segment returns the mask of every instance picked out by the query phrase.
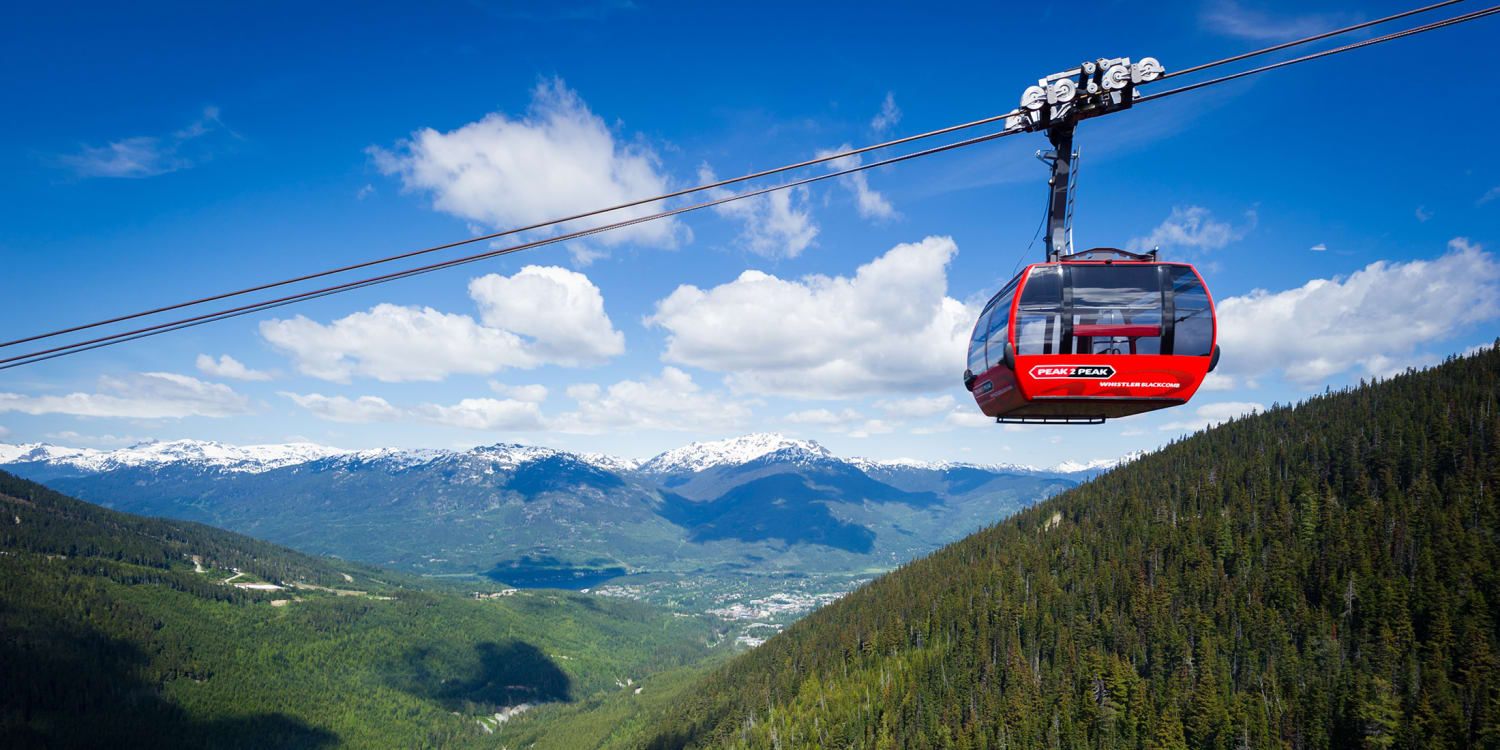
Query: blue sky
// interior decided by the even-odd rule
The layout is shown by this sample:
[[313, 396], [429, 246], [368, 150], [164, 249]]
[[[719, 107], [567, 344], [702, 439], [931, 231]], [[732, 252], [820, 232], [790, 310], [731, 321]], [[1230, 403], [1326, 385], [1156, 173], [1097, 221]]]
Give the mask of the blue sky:
[[[148, 438], [445, 447], [516, 441], [642, 457], [691, 441], [769, 429], [820, 440], [840, 454], [1049, 464], [1152, 448], [1211, 420], [1457, 354], [1495, 338], [1500, 307], [1500, 158], [1490, 144], [1500, 102], [1472, 91], [1498, 21], [1488, 19], [1146, 105], [1079, 127], [1083, 158], [1074, 235], [1079, 246], [1160, 244], [1168, 256], [1198, 263], [1221, 307], [1222, 370], [1189, 406], [1086, 428], [1002, 428], [980, 419], [962, 386], [963, 342], [980, 303], [1008, 278], [1038, 226], [1044, 186], [1040, 135], [1018, 136], [719, 211], [704, 211], [579, 244], [547, 248], [0, 373], [0, 440], [111, 448]], [[937, 6], [760, 4], [752, 11], [707, 4], [474, 2], [416, 9], [405, 5], [25, 8], [0, 33], [7, 117], [0, 120], [0, 249], [4, 339], [473, 235], [809, 157], [1007, 111], [1034, 79], [1099, 56], [1157, 56], [1169, 71], [1406, 8], [1404, 4], [1210, 2], [1149, 6], [1110, 3], [1062, 14], [1040, 5]]]

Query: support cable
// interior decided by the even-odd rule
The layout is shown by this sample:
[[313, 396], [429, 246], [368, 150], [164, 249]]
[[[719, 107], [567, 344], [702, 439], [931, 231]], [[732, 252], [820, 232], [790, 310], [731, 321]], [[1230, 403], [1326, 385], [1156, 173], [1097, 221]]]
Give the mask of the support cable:
[[187, 318], [61, 346], [0, 359], [1, 370], [194, 326], [292, 304], [298, 302], [492, 258], [538, 247], [581, 238], [599, 233], [800, 186], [981, 143], [1024, 132], [1019, 128], [999, 131], [836, 171], [643, 216], [419, 267]]
[[1238, 72], [1160, 92], [1146, 95], [1134, 100], [1136, 104], [1170, 96], [1276, 69], [1413, 35], [1500, 13], [1500, 4], [1462, 15], [1351, 44], [1243, 71]]
[[796, 163], [692, 187], [572, 215], [363, 262], [178, 303], [0, 343], [1, 348], [228, 298], [439, 251], [543, 228], [615, 211], [639, 206], [836, 160], [873, 151], [998, 122], [1017, 113], [1013, 111], [1002, 114], [863, 147], [826, 155]]
[[1464, 0], [1445, 0], [1438, 3], [1373, 20], [1330, 31], [1204, 64], [1164, 74], [1158, 77], [1155, 82], [1159, 82], [1172, 78], [1197, 72], [1222, 65], [1235, 62], [1354, 31], [1462, 2]]

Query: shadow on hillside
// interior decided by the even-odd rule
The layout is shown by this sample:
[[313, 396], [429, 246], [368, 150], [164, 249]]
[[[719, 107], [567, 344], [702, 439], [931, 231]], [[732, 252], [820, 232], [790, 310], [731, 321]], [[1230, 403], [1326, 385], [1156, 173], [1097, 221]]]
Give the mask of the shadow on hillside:
[[471, 653], [459, 656], [434, 648], [417, 648], [409, 650], [404, 656], [406, 680], [395, 686], [419, 697], [441, 703], [447, 710], [486, 711], [518, 704], [571, 700], [571, 680], [554, 662], [536, 647], [521, 641], [503, 643], [483, 642], [474, 645]]
[[[191, 719], [180, 707], [162, 698], [156, 684], [159, 678], [183, 674], [156, 674], [147, 656], [134, 644], [55, 617], [40, 617], [29, 611], [24, 622], [13, 609], [5, 620], [7, 636], [0, 644], [0, 746], [8, 748], [147, 748], [180, 747], [311, 749], [337, 745], [339, 737], [286, 714], [260, 714], [208, 720]], [[174, 670], [193, 669], [190, 665], [177, 665]]]

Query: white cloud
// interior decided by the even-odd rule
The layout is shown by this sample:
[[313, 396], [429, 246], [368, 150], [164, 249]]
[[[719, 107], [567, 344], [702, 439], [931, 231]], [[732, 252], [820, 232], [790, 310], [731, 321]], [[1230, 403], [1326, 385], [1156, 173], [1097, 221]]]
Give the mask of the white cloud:
[[750, 416], [750, 408], [741, 401], [722, 394], [704, 391], [685, 371], [672, 367], [665, 367], [659, 376], [632, 380], [623, 380], [604, 388], [596, 384], [577, 384], [566, 389], [567, 395], [577, 401], [577, 411], [560, 415], [552, 423], [552, 428], [562, 432], [588, 434], [627, 429], [664, 430], [725, 429], [741, 426]]
[[1233, 0], [1215, 0], [1204, 6], [1200, 19], [1204, 26], [1220, 34], [1258, 41], [1281, 41], [1313, 35], [1327, 30], [1357, 23], [1363, 17], [1357, 14], [1341, 13], [1274, 16], [1263, 11], [1243, 7]]
[[1220, 371], [1216, 371], [1206, 375], [1199, 388], [1200, 392], [1220, 392], [1234, 390], [1242, 386], [1249, 388], [1255, 388], [1254, 381], [1243, 381]]
[[[891, 204], [880, 192], [870, 189], [866, 172], [860, 171], [838, 178], [854, 198], [857, 211], [862, 218], [876, 220], [888, 220], [898, 215]], [[858, 166], [862, 163], [862, 158], [859, 154], [833, 160], [825, 163], [829, 171], [833, 172]], [[817, 152], [819, 157], [850, 150], [852, 146], [846, 143], [835, 149]]]
[[[930, 434], [950, 431], [957, 428], [976, 428], [995, 429], [995, 418], [984, 415], [976, 405], [966, 403], [955, 406], [945, 414], [941, 422], [917, 428], [911, 431], [915, 434]], [[1017, 425], [1005, 425], [1007, 432], [1012, 427]]]
[[1318, 252], [1322, 252], [1327, 250], [1326, 244], [1321, 242], [1309, 248], [1310, 251]]
[[301, 315], [288, 320], [273, 319], [260, 323], [260, 333], [271, 345], [293, 357], [297, 371], [321, 379], [346, 383], [355, 375], [391, 382], [441, 380], [452, 373], [491, 374], [506, 367], [529, 368], [540, 365], [519, 337], [508, 331], [484, 327], [466, 315], [446, 314], [429, 307], [418, 308], [382, 303], [365, 312], [355, 313], [324, 326]]
[[0, 425], [0, 439], [9, 436], [12, 431], [2, 425]]
[[206, 107], [200, 118], [182, 129], [163, 137], [147, 136], [132, 137], [110, 142], [104, 147], [85, 146], [77, 153], [58, 156], [58, 162], [83, 177], [145, 178], [189, 168], [210, 158], [213, 152], [198, 139], [220, 130], [232, 136], [233, 132], [225, 128], [215, 107]]
[[1195, 418], [1175, 421], [1159, 426], [1160, 431], [1195, 431], [1245, 415], [1256, 413], [1264, 410], [1264, 405], [1254, 402], [1220, 402], [1201, 405], [1194, 410]]
[[1433, 212], [1429, 210], [1423, 205], [1417, 207], [1414, 213], [1419, 222], [1425, 222], [1432, 218]]
[[893, 92], [887, 92], [881, 106], [880, 112], [873, 118], [870, 124], [871, 130], [878, 134], [883, 134], [901, 121], [902, 113], [895, 101]]
[[[718, 215], [738, 221], [744, 225], [738, 242], [747, 251], [769, 258], [794, 258], [812, 245], [820, 230], [807, 209], [809, 191], [804, 186], [720, 204], [712, 208]], [[717, 181], [713, 171], [706, 163], [699, 167], [698, 176], [701, 183]], [[710, 198], [717, 199], [729, 196], [733, 192], [721, 187], [707, 192]]]
[[155, 372], [137, 374], [125, 377], [99, 376], [96, 393], [77, 392], [61, 396], [30, 396], [14, 393], [0, 393], [0, 412], [12, 411], [35, 415], [44, 414], [63, 414], [92, 417], [151, 419], [192, 417], [226, 417], [252, 413], [254, 409], [249, 398], [234, 391], [226, 385], [201, 381], [191, 377], [172, 373]]
[[536, 403], [485, 398], [464, 399], [452, 406], [425, 403], [409, 408], [398, 407], [379, 397], [363, 396], [353, 399], [342, 396], [280, 392], [281, 396], [286, 397], [319, 418], [340, 423], [421, 422], [478, 430], [510, 429], [519, 430], [539, 430], [544, 428], [542, 415]]
[[684, 284], [656, 304], [656, 311], [643, 322], [668, 329], [665, 360], [731, 374], [726, 381], [737, 391], [800, 397], [842, 398], [873, 393], [916, 393], [951, 387], [962, 368], [967, 338], [978, 310], [946, 296], [946, 267], [958, 248], [949, 237], [928, 237], [920, 242], [898, 245], [882, 256], [860, 267], [852, 278], [813, 275], [794, 282], [755, 270], [744, 271], [737, 280], [706, 290]]
[[[591, 112], [579, 96], [557, 78], [537, 85], [527, 114], [515, 120], [498, 111], [445, 134], [428, 127], [418, 131], [391, 151], [374, 146], [367, 150], [383, 173], [399, 176], [406, 189], [431, 195], [433, 209], [503, 230], [669, 192], [671, 187], [654, 152], [641, 144], [619, 142], [601, 117]], [[627, 241], [671, 247], [687, 237], [686, 228], [674, 219], [661, 219], [594, 236], [597, 242], [611, 246]], [[610, 222], [639, 217], [659, 210], [661, 205], [643, 205], [593, 218], [597, 222]]]
[[1493, 320], [1500, 314], [1500, 267], [1493, 256], [1463, 238], [1455, 238], [1441, 258], [1403, 263], [1376, 262], [1344, 278], [1312, 280], [1301, 287], [1274, 293], [1260, 289], [1218, 302], [1218, 315], [1223, 356], [1219, 368], [1227, 374], [1250, 377], [1279, 370], [1292, 382], [1308, 388], [1355, 367], [1370, 375], [1384, 375], [1432, 359], [1416, 349], [1446, 339], [1467, 326]]
[[366, 184], [357, 191], [356, 198], [358, 200], [363, 200], [376, 192], [375, 188], [370, 184]]
[[1245, 212], [1246, 224], [1236, 227], [1227, 222], [1216, 221], [1209, 210], [1200, 206], [1177, 206], [1172, 209], [1170, 215], [1147, 236], [1132, 238], [1126, 248], [1137, 253], [1159, 247], [1202, 251], [1222, 248], [1231, 242], [1241, 239], [1256, 227], [1258, 214], [1253, 210]]
[[[70, 447], [81, 445], [93, 447], [126, 447], [152, 441], [148, 439], [139, 437], [126, 435], [118, 436], [110, 434], [98, 435], [89, 435], [81, 434], [75, 431], [61, 431], [44, 434], [45, 439], [62, 441]], [[0, 437], [5, 433], [0, 432]]]
[[229, 355], [222, 355], [217, 361], [211, 356], [207, 354], [199, 354], [196, 360], [196, 366], [199, 371], [208, 376], [249, 381], [259, 381], [270, 380], [273, 376], [269, 372], [250, 369]]
[[480, 309], [483, 324], [466, 315], [443, 313], [428, 307], [407, 307], [384, 303], [323, 325], [300, 315], [288, 320], [273, 319], [260, 323], [260, 335], [276, 348], [293, 357], [299, 373], [346, 384], [355, 375], [391, 382], [441, 380], [453, 373], [488, 375], [505, 368], [529, 369], [546, 364], [573, 366], [598, 363], [624, 351], [623, 335], [614, 329], [603, 308], [602, 294], [583, 274], [556, 267], [527, 266], [511, 277], [491, 274], [471, 280], [468, 291]]
[[497, 381], [491, 380], [487, 384], [497, 394], [510, 397], [520, 401], [538, 403], [545, 401], [548, 395], [549, 391], [545, 386], [538, 384], [511, 386], [506, 385]]
[[373, 396], [363, 396], [353, 399], [342, 396], [326, 396], [318, 393], [302, 394], [282, 391], [277, 394], [293, 401], [299, 406], [319, 417], [330, 421], [346, 423], [364, 423], [398, 421], [405, 417], [405, 412], [382, 398]]
[[571, 366], [597, 363], [624, 352], [624, 335], [615, 329], [605, 312], [601, 291], [583, 274], [558, 267], [527, 266], [511, 277], [490, 274], [471, 280], [468, 291], [480, 308], [482, 323], [493, 328], [508, 330], [532, 338], [528, 351], [542, 361]]
[[911, 418], [923, 418], [950, 411], [956, 407], [956, 401], [950, 393], [939, 396], [931, 397], [917, 397], [905, 399], [884, 399], [875, 402], [875, 406], [883, 410], [887, 415]]
[[902, 425], [899, 421], [894, 423], [879, 419], [871, 419], [848, 433], [849, 437], [854, 438], [864, 438], [874, 435], [885, 434], [889, 434]]
[[545, 428], [543, 416], [537, 403], [514, 400], [501, 400], [486, 398], [462, 399], [458, 404], [451, 406], [424, 404], [415, 408], [412, 413], [418, 418], [432, 423], [477, 430], [540, 430]]
[[1482, 205], [1500, 197], [1500, 186], [1498, 186], [1490, 189], [1477, 200], [1476, 205]]
[[846, 408], [837, 412], [824, 408], [819, 408], [795, 412], [787, 415], [782, 420], [796, 424], [804, 424], [836, 429], [845, 428], [864, 419], [863, 415], [852, 409]]

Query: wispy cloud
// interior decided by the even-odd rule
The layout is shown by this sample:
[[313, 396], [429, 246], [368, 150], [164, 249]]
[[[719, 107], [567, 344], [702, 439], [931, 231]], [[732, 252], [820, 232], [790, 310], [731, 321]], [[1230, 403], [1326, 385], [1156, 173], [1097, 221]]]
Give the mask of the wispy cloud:
[[1216, 221], [1209, 210], [1201, 206], [1173, 207], [1169, 216], [1148, 235], [1131, 239], [1127, 246], [1132, 251], [1149, 250], [1156, 247], [1164, 247], [1180, 249], [1208, 250], [1219, 249], [1232, 242], [1241, 239], [1256, 227], [1258, 218], [1254, 210], [1245, 211], [1245, 222], [1238, 226], [1222, 221]]
[[217, 107], [205, 107], [200, 118], [181, 129], [164, 136], [138, 136], [110, 142], [102, 147], [84, 145], [78, 153], [58, 155], [56, 161], [83, 177], [144, 178], [190, 168], [211, 158], [215, 149], [205, 137], [220, 132], [234, 138], [240, 138], [222, 122]]
[[195, 363], [198, 370], [207, 376], [248, 381], [261, 381], [273, 379], [274, 375], [270, 372], [251, 369], [229, 355], [222, 355], [217, 361], [209, 354], [199, 354]]
[[902, 119], [902, 112], [896, 104], [893, 92], [887, 92], [884, 99], [880, 110], [871, 121], [870, 128], [877, 134], [882, 134], [893, 128]]
[[[862, 218], [879, 221], [889, 220], [896, 217], [897, 213], [888, 199], [878, 191], [870, 189], [866, 171], [859, 171], [839, 179], [854, 198], [857, 211]], [[862, 165], [861, 155], [854, 155], [826, 162], [826, 166], [832, 173]], [[819, 151], [818, 157], [851, 150], [852, 146], [846, 142], [835, 149]]]
[[1432, 218], [1433, 212], [1427, 209], [1425, 205], [1416, 207], [1414, 214], [1419, 222], [1425, 222]]
[[64, 395], [33, 396], [14, 393], [0, 393], [0, 412], [11, 411], [34, 415], [53, 414], [113, 418], [158, 419], [192, 417], [227, 417], [254, 413], [255, 408], [250, 399], [222, 384], [201, 381], [188, 376], [171, 373], [153, 372], [124, 377], [100, 376], [96, 393], [77, 392]]
[[1357, 23], [1364, 17], [1360, 14], [1350, 13], [1326, 13], [1283, 15], [1275, 15], [1259, 9], [1246, 7], [1233, 0], [1215, 0], [1205, 6], [1200, 16], [1201, 24], [1209, 30], [1223, 35], [1258, 41], [1282, 41], [1315, 34], [1332, 29]]
[[1500, 186], [1497, 186], [1490, 189], [1477, 200], [1476, 205], [1482, 205], [1500, 197]]
[[1310, 251], [1319, 252], [1323, 252], [1327, 250], [1326, 244], [1321, 242], [1309, 248]]

